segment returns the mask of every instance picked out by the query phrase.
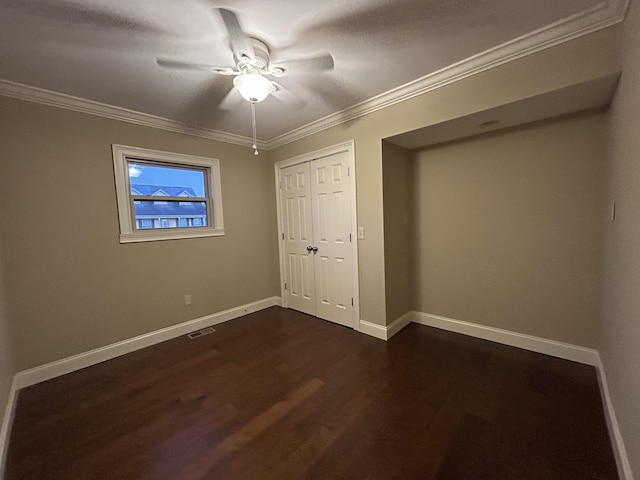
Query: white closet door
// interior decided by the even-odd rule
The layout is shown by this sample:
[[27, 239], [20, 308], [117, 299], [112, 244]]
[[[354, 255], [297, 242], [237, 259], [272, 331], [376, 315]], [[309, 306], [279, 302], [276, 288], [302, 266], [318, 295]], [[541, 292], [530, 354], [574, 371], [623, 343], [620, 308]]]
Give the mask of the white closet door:
[[309, 164], [305, 163], [286, 168], [281, 170], [281, 217], [284, 230], [283, 234], [285, 274], [287, 303], [289, 307], [311, 315], [316, 315], [316, 307], [313, 251], [309, 248], [313, 246], [311, 194], [309, 170]]
[[350, 183], [348, 179], [348, 154], [344, 152], [319, 159], [310, 162], [310, 171], [312, 202], [313, 235], [316, 305], [316, 316], [347, 326], [353, 327], [353, 283], [352, 278], [353, 272], [351, 238], [351, 200]]

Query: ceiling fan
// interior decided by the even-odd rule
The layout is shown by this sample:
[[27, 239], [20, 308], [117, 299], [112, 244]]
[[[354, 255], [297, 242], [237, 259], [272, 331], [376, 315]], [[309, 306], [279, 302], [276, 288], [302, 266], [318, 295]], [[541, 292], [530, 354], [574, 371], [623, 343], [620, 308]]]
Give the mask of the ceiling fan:
[[[334, 69], [334, 60], [330, 53], [309, 57], [289, 60], [271, 64], [270, 57], [270, 51], [267, 45], [259, 39], [248, 35], [242, 30], [237, 16], [233, 11], [222, 8], [217, 8], [228, 34], [230, 45], [235, 63], [235, 67], [221, 66], [189, 62], [160, 57], [156, 58], [158, 65], [162, 67], [182, 69], [207, 71], [222, 75], [234, 76], [233, 84], [242, 97], [251, 102], [254, 155], [258, 154], [256, 143], [255, 103], [262, 101], [275, 91], [283, 88], [265, 76], [281, 77], [287, 75], [327, 71]], [[232, 89], [220, 104], [226, 104], [229, 96], [234, 94]]]

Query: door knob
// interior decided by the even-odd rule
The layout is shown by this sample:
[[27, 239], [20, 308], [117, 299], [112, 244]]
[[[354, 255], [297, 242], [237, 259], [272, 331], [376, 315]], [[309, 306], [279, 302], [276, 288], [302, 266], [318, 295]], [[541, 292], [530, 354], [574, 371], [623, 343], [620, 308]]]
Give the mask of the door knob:
[[312, 247], [312, 251], [315, 253], [313, 254], [317, 253], [318, 249], [318, 247]]
[[313, 248], [312, 246], [307, 246], [306, 249], [308, 253], [312, 253], [310, 252], [314, 249]]

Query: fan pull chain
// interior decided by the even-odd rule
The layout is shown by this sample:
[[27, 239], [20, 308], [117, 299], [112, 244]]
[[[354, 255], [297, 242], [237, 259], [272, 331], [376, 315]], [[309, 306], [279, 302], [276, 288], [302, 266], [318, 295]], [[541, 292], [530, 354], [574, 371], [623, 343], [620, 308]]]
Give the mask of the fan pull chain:
[[252, 125], [253, 143], [252, 147], [254, 150], [254, 155], [259, 155], [259, 153], [257, 147], [256, 123], [255, 108], [255, 102], [251, 102]]

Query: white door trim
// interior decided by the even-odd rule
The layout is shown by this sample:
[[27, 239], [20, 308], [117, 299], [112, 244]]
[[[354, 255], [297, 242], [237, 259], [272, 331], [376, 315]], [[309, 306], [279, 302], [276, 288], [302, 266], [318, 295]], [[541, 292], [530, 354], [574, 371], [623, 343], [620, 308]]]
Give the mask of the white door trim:
[[284, 285], [285, 281], [284, 247], [283, 240], [283, 220], [281, 216], [280, 181], [280, 173], [281, 169], [294, 165], [310, 161], [339, 153], [346, 152], [348, 157], [349, 177], [351, 184], [351, 200], [352, 204], [351, 223], [353, 270], [353, 294], [354, 302], [352, 328], [360, 331], [359, 284], [357, 224], [356, 181], [355, 160], [355, 144], [354, 139], [346, 142], [311, 152], [278, 162], [274, 164], [275, 182], [277, 205], [278, 242], [281, 285], [281, 296], [284, 308], [288, 307], [286, 293]]

